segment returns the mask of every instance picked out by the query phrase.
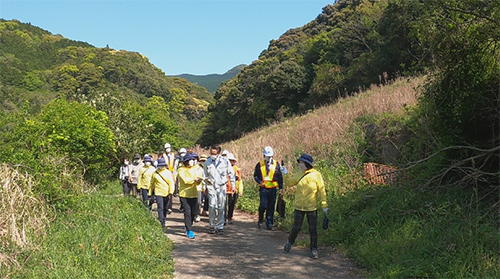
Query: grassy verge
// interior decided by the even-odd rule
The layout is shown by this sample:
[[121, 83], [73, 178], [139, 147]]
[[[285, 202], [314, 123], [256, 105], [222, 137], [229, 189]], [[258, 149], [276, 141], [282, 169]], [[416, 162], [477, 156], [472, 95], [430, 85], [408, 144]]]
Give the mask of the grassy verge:
[[[51, 225], [46, 238], [41, 249], [33, 252], [25, 257], [25, 263], [19, 273], [15, 274], [14, 278], [37, 278], [41, 277], [56, 278], [171, 278], [173, 274], [173, 262], [171, 255], [173, 244], [163, 233], [159, 224], [143, 206], [138, 200], [95, 193], [81, 197], [76, 206], [63, 215], [61, 213]], [[120, 188], [116, 182], [116, 189]]]

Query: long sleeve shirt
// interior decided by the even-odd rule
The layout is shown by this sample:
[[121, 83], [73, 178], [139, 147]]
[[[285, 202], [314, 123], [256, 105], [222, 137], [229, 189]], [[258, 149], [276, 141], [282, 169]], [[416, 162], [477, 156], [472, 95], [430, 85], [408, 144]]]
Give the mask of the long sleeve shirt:
[[208, 158], [204, 165], [205, 178], [211, 182], [209, 183], [205, 183], [204, 186], [205, 190], [208, 187], [225, 187], [228, 180], [230, 181], [232, 190], [236, 188], [234, 171], [228, 159], [222, 156], [217, 156], [215, 160]]
[[[276, 163], [276, 167], [275, 172], [272, 178], [269, 178], [273, 181], [277, 181], [279, 189], [283, 189], [283, 177], [280, 169], [280, 165], [277, 161]], [[261, 168], [261, 162], [258, 162], [256, 166], [254, 172], [254, 179], [256, 183], [260, 185], [263, 181], [262, 173]], [[267, 169], [269, 169], [270, 165], [275, 161], [272, 159], [268, 162], [264, 162], [268, 165]]]
[[178, 168], [179, 197], [187, 198], [194, 198], [198, 197], [198, 186], [202, 183], [196, 183], [196, 179], [201, 176], [198, 176], [199, 172], [197, 172], [196, 166], [190, 167], [183, 167]]
[[128, 180], [130, 174], [129, 165], [127, 165], [123, 164], [120, 168], [119, 179], [122, 180]]
[[149, 166], [144, 166], [139, 170], [139, 174], [138, 178], [137, 187], [139, 189], [148, 189], [150, 188], [152, 176], [155, 171], [155, 167], [151, 165]]
[[149, 195], [152, 195], [153, 190], [155, 191], [155, 195], [158, 196], [165, 197], [169, 195], [174, 193], [175, 185], [174, 179], [171, 172], [167, 169], [165, 168], [154, 172], [151, 181], [151, 185], [149, 189]]
[[320, 197], [322, 208], [327, 208], [327, 204], [325, 187], [323, 178], [320, 172], [313, 168], [302, 172], [298, 173], [292, 176], [291, 177], [287, 175], [286, 179], [286, 183], [287, 187], [290, 187], [296, 185], [294, 204], [295, 210], [306, 211], [313, 211], [317, 210], [317, 199], [319, 194]]

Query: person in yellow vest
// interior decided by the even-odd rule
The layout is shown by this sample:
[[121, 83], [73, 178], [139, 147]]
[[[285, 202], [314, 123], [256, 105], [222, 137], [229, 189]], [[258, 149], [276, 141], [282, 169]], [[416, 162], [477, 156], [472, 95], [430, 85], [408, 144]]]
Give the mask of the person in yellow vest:
[[266, 146], [263, 151], [264, 159], [257, 163], [254, 172], [254, 180], [259, 185], [260, 199], [258, 227], [259, 229], [263, 227], [264, 217], [264, 213], [266, 213], [265, 225], [268, 230], [274, 230], [273, 223], [276, 199], [277, 195], [277, 188], [279, 188], [281, 195], [283, 191], [283, 179], [279, 163], [273, 159], [274, 153], [272, 147]]
[[289, 178], [288, 175], [285, 180], [287, 187], [296, 186], [294, 204], [294, 224], [289, 236], [287, 244], [283, 247], [286, 253], [290, 252], [292, 245], [293, 245], [300, 230], [305, 216], [307, 215], [307, 218], [309, 226], [310, 240], [311, 258], [318, 259], [317, 244], [317, 200], [319, 195], [323, 210], [326, 214], [328, 210], [325, 188], [323, 178], [320, 172], [313, 168], [313, 158], [308, 154], [303, 154], [297, 161], [301, 170], [301, 171]]
[[233, 222], [233, 217], [234, 211], [238, 198], [242, 196], [243, 192], [243, 185], [241, 177], [241, 171], [237, 165], [236, 167], [237, 160], [233, 153], [228, 153], [227, 158], [230, 162], [233, 168], [235, 176], [236, 186], [236, 192], [231, 191], [231, 186], [228, 180], [227, 185], [227, 191], [226, 189], [227, 196], [226, 217], [227, 223], [232, 224]]
[[167, 164], [164, 158], [160, 158], [157, 165], [158, 169], [154, 172], [151, 180], [151, 184], [149, 190], [149, 195], [152, 195], [153, 190], [156, 196], [156, 200], [158, 211], [158, 217], [161, 224], [164, 229], [166, 229], [166, 224], [165, 226], [167, 211], [167, 205], [169, 197], [173, 194], [174, 188], [174, 179], [171, 172], [167, 168]]
[[145, 206], [148, 207], [148, 203], [149, 201], [148, 196], [149, 190], [151, 183], [151, 179], [153, 174], [156, 169], [155, 168], [152, 164], [152, 160], [151, 156], [145, 154], [144, 159], [144, 165], [139, 171], [138, 181], [137, 186], [138, 190], [141, 192], [142, 200]]
[[[172, 149], [170, 143], [167, 143], [163, 146], [165, 147], [165, 151], [164, 158], [167, 164], [167, 169], [171, 172], [174, 179], [175, 184], [176, 183], [177, 173], [179, 162], [178, 158], [176, 157], [175, 153], [172, 152]], [[174, 185], [174, 190], [170, 196], [168, 197], [168, 201], [166, 206], [167, 210], [167, 214], [170, 214], [172, 211], [173, 199], [173, 195], [175, 192], [175, 187]]]
[[184, 212], [184, 222], [187, 236], [191, 239], [195, 238], [192, 227], [195, 217], [198, 213], [197, 205], [198, 193], [198, 186], [201, 185], [202, 179], [199, 172], [195, 166], [196, 164], [196, 159], [195, 154], [191, 153], [187, 153], [183, 158], [183, 165], [179, 168], [178, 172], [179, 194], [180, 201], [183, 206]]

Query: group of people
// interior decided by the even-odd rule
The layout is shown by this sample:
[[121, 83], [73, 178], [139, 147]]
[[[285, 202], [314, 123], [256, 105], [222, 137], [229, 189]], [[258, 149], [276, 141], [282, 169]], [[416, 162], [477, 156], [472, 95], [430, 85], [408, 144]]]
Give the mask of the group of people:
[[184, 222], [187, 236], [192, 239], [196, 237], [192, 229], [194, 221], [200, 221], [200, 215], [209, 215], [209, 233], [224, 234], [224, 227], [227, 223], [232, 224], [234, 211], [238, 197], [243, 194], [243, 186], [240, 169], [236, 166], [237, 158], [226, 150], [221, 155], [221, 149], [218, 145], [211, 147], [209, 156], [197, 154], [184, 148], [180, 149], [178, 155], [172, 153], [171, 146], [168, 142], [165, 146], [165, 152], [158, 153], [158, 159], [154, 161], [150, 155], [146, 154], [141, 162], [141, 154], [135, 154], [131, 165], [128, 158], [124, 158], [124, 163], [120, 168], [119, 178], [122, 183], [124, 196], [134, 195], [140, 195], [145, 205], [149, 208], [156, 201], [159, 222], [166, 230], [166, 216], [172, 212], [173, 197], [178, 195], [181, 205], [180, 209], [184, 214]]
[[[157, 203], [158, 218], [163, 228], [166, 229], [166, 217], [172, 210], [172, 196], [178, 195], [184, 215], [184, 222], [187, 238], [195, 239], [192, 227], [194, 222], [200, 220], [200, 215], [205, 215], [208, 209], [208, 233], [224, 235], [224, 225], [233, 223], [233, 214], [238, 199], [243, 193], [243, 186], [240, 169], [236, 166], [237, 160], [234, 155], [226, 150], [222, 152], [220, 146], [212, 146], [209, 150], [209, 155], [199, 155], [184, 148], [180, 148], [178, 156], [172, 153], [171, 146], [168, 142], [165, 146], [165, 152], [158, 153], [158, 159], [154, 161], [151, 156], [146, 154], [142, 161], [138, 153], [134, 157], [131, 165], [125, 157], [124, 164], [120, 169], [120, 178], [122, 182], [124, 195], [135, 195], [140, 194], [145, 205], [150, 207], [153, 201]], [[283, 195], [284, 185], [295, 186], [294, 223], [283, 252], [288, 253], [294, 243], [306, 216], [309, 226], [311, 257], [318, 258], [317, 245], [317, 197], [321, 198], [321, 205], [325, 214], [328, 210], [324, 183], [321, 173], [313, 167], [313, 157], [307, 154], [303, 154], [296, 160], [301, 171], [294, 175], [289, 175], [285, 166], [274, 159], [274, 151], [270, 146], [266, 146], [263, 151], [263, 159], [256, 164], [254, 172], [254, 180], [258, 184], [260, 200], [257, 227], [261, 229], [274, 230], [274, 214], [277, 195]]]

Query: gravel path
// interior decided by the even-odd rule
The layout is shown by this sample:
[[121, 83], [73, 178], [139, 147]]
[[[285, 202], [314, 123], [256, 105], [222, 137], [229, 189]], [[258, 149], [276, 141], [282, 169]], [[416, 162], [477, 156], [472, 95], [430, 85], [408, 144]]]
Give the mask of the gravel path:
[[202, 217], [201, 221], [195, 223], [193, 229], [196, 239], [187, 239], [183, 222], [183, 214], [179, 212], [179, 198], [174, 198], [173, 213], [167, 216], [167, 236], [176, 244], [172, 255], [175, 262], [174, 278], [298, 278], [362, 278], [361, 273], [354, 263], [342, 255], [335, 252], [333, 247], [319, 247], [319, 259], [310, 259], [309, 248], [293, 247], [289, 254], [283, 253], [283, 247], [286, 242], [288, 233], [280, 230], [272, 231], [257, 228], [257, 217], [240, 211], [235, 212], [234, 223], [224, 227], [225, 235], [208, 234], [208, 217]]

